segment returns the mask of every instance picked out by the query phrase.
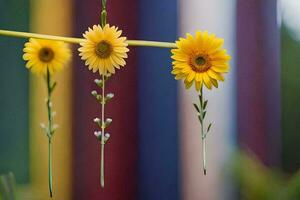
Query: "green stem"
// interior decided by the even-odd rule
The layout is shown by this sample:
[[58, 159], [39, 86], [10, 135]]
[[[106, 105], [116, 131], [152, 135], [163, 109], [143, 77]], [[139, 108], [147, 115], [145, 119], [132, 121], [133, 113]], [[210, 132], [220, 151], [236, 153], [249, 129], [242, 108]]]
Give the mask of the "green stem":
[[103, 144], [101, 144], [101, 166], [100, 171], [101, 169], [100, 174], [100, 183], [102, 188], [104, 188], [105, 183], [104, 180], [105, 182], [104, 171], [104, 149], [105, 145]]
[[47, 68], [47, 90], [48, 94], [47, 103], [48, 119], [48, 137], [51, 138], [52, 134], [52, 117], [51, 112], [52, 114], [51, 101], [51, 93], [52, 95], [51, 86], [51, 76], [49, 71]]
[[[65, 37], [50, 35], [40, 34], [24, 32], [13, 31], [5, 30], [0, 30], [0, 35], [9, 36], [9, 37], [26, 38], [31, 38], [42, 39], [51, 40], [60, 41], [77, 44], [84, 42], [86, 40], [83, 38]], [[141, 46], [150, 47], [169, 48], [177, 48], [177, 46], [175, 43], [165, 42], [154, 41], [136, 40], [126, 40], [129, 46]]]
[[202, 140], [203, 154], [203, 172], [205, 176], [207, 171], [206, 166], [206, 139], [205, 136]]
[[47, 85], [48, 97], [47, 102], [48, 120], [48, 133], [47, 133], [49, 145], [48, 143], [48, 176], [49, 188], [50, 196], [52, 199], [52, 160], [51, 145], [52, 135], [54, 131], [53, 129], [52, 110], [51, 95], [53, 91], [52, 91], [53, 89], [51, 83], [51, 76], [49, 70], [47, 68]]
[[200, 120], [201, 128], [201, 132], [202, 144], [203, 160], [203, 172], [205, 176], [207, 171], [206, 166], [206, 135], [204, 131], [204, 106], [203, 101], [204, 103], [203, 98], [203, 87], [201, 87], [199, 93], [201, 99], [199, 103], [200, 107], [200, 112], [201, 122]]
[[[102, 121], [101, 127], [102, 131], [101, 144], [101, 155], [100, 178], [100, 183], [102, 188], [104, 188], [105, 183], [104, 166], [104, 158], [105, 140], [105, 75], [102, 75], [102, 84], [103, 82], [102, 89], [102, 114], [101, 119], [102, 117], [101, 123]], [[106, 25], [107, 21], [106, 2], [106, 0], [102, 0], [102, 6], [101, 17], [100, 22], [101, 20], [101, 26], [103, 27]]]
[[52, 155], [51, 151], [52, 153], [51, 148], [51, 140], [49, 137], [48, 153], [48, 174], [49, 188], [50, 196], [52, 199], [53, 194], [52, 196]]
[[104, 27], [106, 25], [107, 21], [107, 17], [106, 4], [106, 0], [102, 0], [102, 6], [101, 17], [100, 22], [101, 20], [101, 26]]
[[105, 136], [105, 75], [102, 75], [102, 84], [103, 82], [102, 89], [102, 101], [101, 106], [102, 104], [102, 110], [101, 123], [102, 121], [101, 127], [102, 131], [101, 144], [101, 161], [100, 178], [100, 183], [102, 188], [104, 188], [104, 178], [105, 180], [104, 173], [104, 154]]

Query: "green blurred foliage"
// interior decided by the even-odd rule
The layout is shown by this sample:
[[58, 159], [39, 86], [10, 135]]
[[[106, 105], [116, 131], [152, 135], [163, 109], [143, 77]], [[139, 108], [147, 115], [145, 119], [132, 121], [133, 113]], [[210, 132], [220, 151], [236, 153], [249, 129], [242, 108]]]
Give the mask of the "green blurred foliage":
[[11, 172], [5, 175], [1, 175], [0, 178], [0, 200], [15, 200], [16, 198], [16, 184], [14, 175]]
[[281, 32], [281, 49], [282, 71], [282, 113], [282, 160], [283, 168], [286, 172], [290, 172], [292, 173], [297, 171], [300, 165], [300, 159], [299, 155], [300, 147], [300, 136], [299, 132], [300, 128], [300, 66], [300, 42], [295, 40], [291, 35], [287, 28], [283, 24]]
[[289, 177], [285, 175], [278, 170], [268, 168], [261, 163], [255, 156], [245, 152], [238, 152], [234, 157], [231, 163], [232, 165], [231, 167], [233, 176], [240, 190], [241, 199], [246, 200], [300, 200], [300, 171]]

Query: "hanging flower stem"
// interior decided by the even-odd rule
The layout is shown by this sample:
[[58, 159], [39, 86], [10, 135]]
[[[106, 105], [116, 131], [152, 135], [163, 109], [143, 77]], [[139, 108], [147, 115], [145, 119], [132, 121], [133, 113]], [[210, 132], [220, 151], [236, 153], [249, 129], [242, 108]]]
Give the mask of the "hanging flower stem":
[[97, 118], [94, 119], [94, 121], [98, 126], [101, 130], [102, 131], [95, 131], [94, 133], [97, 138], [100, 142], [101, 147], [100, 148], [100, 157], [101, 155], [100, 162], [100, 184], [103, 189], [104, 187], [105, 179], [104, 170], [105, 166], [104, 161], [105, 161], [104, 157], [105, 153], [105, 145], [109, 139], [111, 134], [105, 133], [105, 129], [109, 126], [112, 121], [112, 119], [108, 118], [105, 119], [105, 104], [110, 101], [113, 97], [115, 95], [111, 94], [113, 93], [105, 94], [105, 83], [108, 79], [109, 77], [105, 75], [102, 75], [102, 79], [100, 80], [96, 79], [95, 81], [96, 85], [102, 89], [102, 93], [98, 94], [96, 90], [93, 90], [91, 93], [96, 99], [99, 104], [101, 104], [101, 119]]
[[203, 96], [203, 88], [202, 85], [199, 91], [199, 103], [197, 104], [193, 104], [197, 112], [199, 123], [200, 121], [201, 130], [201, 134], [203, 154], [203, 172], [205, 176], [207, 172], [206, 163], [206, 139], [208, 132], [209, 132], [212, 125], [212, 123], [211, 122], [205, 130], [205, 126], [204, 121], [206, 114], [206, 110], [208, 102], [208, 100], [205, 100]]
[[47, 88], [48, 96], [46, 104], [47, 104], [48, 120], [48, 126], [45, 130], [48, 138], [48, 180], [50, 197], [52, 198], [53, 195], [52, 190], [53, 192], [52, 185], [52, 150], [51, 146], [52, 142], [52, 137], [54, 133], [55, 129], [53, 125], [53, 117], [52, 104], [51, 97], [56, 85], [56, 81], [52, 84], [51, 80], [51, 76], [49, 70], [47, 70], [47, 78], [46, 76]]
[[48, 148], [48, 180], [50, 197], [52, 198], [53, 194], [52, 193], [52, 160], [51, 156], [52, 158], [51, 147], [51, 139], [47, 140], [49, 141]]
[[[105, 141], [105, 78], [106, 80], [104, 73], [102, 76], [102, 104], [101, 102], [102, 108], [101, 127], [102, 132], [103, 136], [101, 142], [101, 165], [100, 179], [101, 187], [104, 188], [105, 179], [104, 170], [104, 159]], [[106, 1], [107, 0], [102, 0], [102, 8], [101, 15], [100, 19], [102, 28], [106, 25], [107, 21]]]

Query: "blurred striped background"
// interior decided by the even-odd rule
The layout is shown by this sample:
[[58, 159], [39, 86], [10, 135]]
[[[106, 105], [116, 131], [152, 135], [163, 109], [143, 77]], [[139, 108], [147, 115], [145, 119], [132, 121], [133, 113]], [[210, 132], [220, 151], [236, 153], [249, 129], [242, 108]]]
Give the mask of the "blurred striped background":
[[[290, 150], [284, 142], [294, 134], [282, 136], [281, 113], [281, 99], [286, 103], [288, 97], [281, 98], [280, 41], [280, 24], [278, 20], [277, 0], [253, 0], [249, 1], [235, 0], [108, 0], [108, 22], [119, 27], [127, 38], [164, 41], [174, 41], [187, 32], [193, 33], [197, 30], [207, 30], [225, 39], [225, 46], [232, 57], [231, 70], [219, 89], [204, 93], [209, 100], [208, 111], [208, 120], [213, 122], [212, 131], [208, 137], [208, 176], [202, 176], [202, 152], [199, 126], [192, 105], [198, 98], [194, 91], [186, 91], [181, 83], [176, 82], [170, 73], [171, 67], [170, 50], [145, 47], [131, 47], [126, 67], [118, 72], [108, 83], [108, 91], [115, 93], [115, 98], [107, 107], [107, 115], [113, 119], [113, 123], [109, 130], [111, 137], [106, 149], [106, 185], [104, 189], [100, 189], [99, 180], [100, 147], [93, 133], [96, 128], [92, 120], [99, 115], [101, 110], [90, 93], [95, 87], [93, 81], [99, 75], [90, 73], [78, 56], [77, 46], [73, 46], [73, 63], [61, 73], [55, 76], [58, 86], [54, 94], [54, 108], [57, 112], [56, 121], [60, 126], [53, 140], [54, 199], [61, 200], [73, 199], [78, 200], [88, 199], [125, 200], [189, 200], [238, 199], [237, 189], [229, 175], [225, 173], [224, 165], [239, 146], [255, 153], [266, 165], [282, 167], [291, 172], [297, 168], [292, 166], [290, 160], [295, 160], [296, 155], [282, 161], [282, 155]], [[43, 79], [28, 73], [22, 60], [23, 39], [0, 37], [0, 174], [13, 171], [20, 186], [21, 199], [48, 199], [47, 154], [47, 139], [38, 125], [46, 120], [46, 109], [44, 103], [46, 90]], [[6, 29], [58, 35], [80, 37], [88, 27], [98, 23], [101, 7], [100, 0], [0, 0], [0, 29]], [[287, 82], [283, 82], [283, 86], [287, 88]]]

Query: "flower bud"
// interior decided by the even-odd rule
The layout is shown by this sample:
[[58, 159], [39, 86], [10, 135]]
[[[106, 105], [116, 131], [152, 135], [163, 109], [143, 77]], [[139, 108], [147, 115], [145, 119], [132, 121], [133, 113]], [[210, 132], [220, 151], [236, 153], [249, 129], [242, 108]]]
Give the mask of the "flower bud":
[[103, 85], [103, 84], [102, 80], [96, 79], [93, 81], [100, 87], [104, 86]]
[[53, 130], [55, 130], [60, 126], [58, 124], [54, 124], [53, 126]]
[[94, 90], [90, 93], [94, 96], [97, 96], [97, 92], [98, 91]]
[[96, 131], [95, 130], [94, 135], [97, 137], [101, 136], [101, 131]]
[[112, 120], [111, 118], [107, 118], [105, 121], [105, 127], [107, 127], [111, 124]]
[[53, 111], [51, 114], [52, 117], [56, 116], [57, 112], [56, 114], [56, 111]]
[[44, 123], [40, 123], [41, 128], [46, 129], [46, 125]]
[[100, 121], [100, 119], [98, 118], [94, 118], [94, 120], [92, 120], [96, 123], [99, 123]]
[[105, 103], [109, 102], [114, 96], [114, 94], [112, 93], [108, 93], [105, 98]]
[[106, 96], [106, 98], [111, 99], [115, 96], [114, 95], [113, 93], [108, 93]]

